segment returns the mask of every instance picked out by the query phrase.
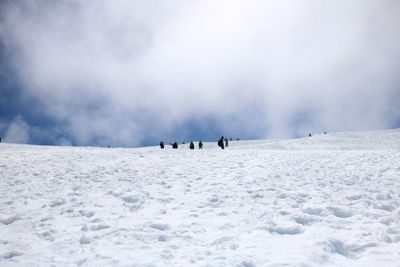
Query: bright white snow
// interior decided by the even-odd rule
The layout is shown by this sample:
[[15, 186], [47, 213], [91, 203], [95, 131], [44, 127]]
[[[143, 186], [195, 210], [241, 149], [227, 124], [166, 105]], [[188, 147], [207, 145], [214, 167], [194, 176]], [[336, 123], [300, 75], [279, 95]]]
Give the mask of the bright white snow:
[[155, 147], [132, 149], [108, 148], [54, 147], [0, 144], [0, 266], [102, 266], [106, 265], [125, 266], [375, 266], [400, 266], [400, 130], [324, 134], [295, 140], [231, 142], [229, 148], [222, 150], [207, 142], [203, 150], [189, 150], [186, 145], [176, 150]]

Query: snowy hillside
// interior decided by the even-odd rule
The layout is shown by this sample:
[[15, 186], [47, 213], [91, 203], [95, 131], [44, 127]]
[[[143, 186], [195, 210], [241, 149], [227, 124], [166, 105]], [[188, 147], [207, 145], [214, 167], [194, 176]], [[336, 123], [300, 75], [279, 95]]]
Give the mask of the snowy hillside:
[[0, 266], [263, 266], [400, 266], [400, 129], [374, 132], [330, 133], [300, 139], [271, 141], [247, 141], [231, 142], [227, 149], [221, 151], [215, 144], [205, 143], [205, 149], [191, 151], [186, 145], [176, 150], [153, 147], [131, 149], [111, 148], [57, 147], [0, 144]]

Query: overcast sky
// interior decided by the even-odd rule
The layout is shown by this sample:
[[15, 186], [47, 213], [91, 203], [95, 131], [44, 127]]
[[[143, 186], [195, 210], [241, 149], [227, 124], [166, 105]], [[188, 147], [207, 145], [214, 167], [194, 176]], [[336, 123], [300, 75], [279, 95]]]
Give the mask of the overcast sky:
[[304, 136], [310, 132], [381, 129], [400, 127], [400, 0], [285, 0], [281, 1], [257, 0], [246, 1], [232, 0], [112, 0], [13, 0], [0, 3], [0, 135], [8, 142], [43, 144], [54, 144], [132, 146], [155, 144], [161, 141], [216, 140], [221, 136], [247, 138], [280, 138]]

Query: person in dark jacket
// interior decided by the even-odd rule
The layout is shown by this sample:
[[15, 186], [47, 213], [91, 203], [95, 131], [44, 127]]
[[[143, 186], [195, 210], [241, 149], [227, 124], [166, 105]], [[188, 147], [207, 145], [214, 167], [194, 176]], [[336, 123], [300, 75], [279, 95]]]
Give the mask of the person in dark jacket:
[[218, 144], [218, 146], [222, 148], [220, 149], [224, 149], [224, 137], [223, 136], [219, 139]]
[[173, 149], [178, 149], [178, 143], [176, 141], [172, 144], [171, 144]]
[[160, 148], [163, 149], [164, 149], [164, 142], [162, 140], [160, 143]]
[[194, 145], [193, 141], [191, 141], [189, 147], [190, 149], [194, 149]]
[[203, 144], [200, 140], [198, 145], [199, 149], [202, 149], [203, 148]]

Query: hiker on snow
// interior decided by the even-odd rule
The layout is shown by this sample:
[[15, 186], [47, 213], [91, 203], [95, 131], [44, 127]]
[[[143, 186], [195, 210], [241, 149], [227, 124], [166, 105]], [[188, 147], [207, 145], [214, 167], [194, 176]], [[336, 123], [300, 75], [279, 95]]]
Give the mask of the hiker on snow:
[[164, 149], [164, 142], [162, 140], [160, 143], [160, 148], [163, 149]]
[[189, 147], [190, 149], [194, 149], [194, 145], [193, 141], [191, 141]]
[[203, 144], [200, 140], [198, 145], [199, 149], [202, 149], [203, 148]]
[[177, 149], [178, 147], [178, 143], [176, 141], [172, 144], [171, 144], [173, 149]]
[[218, 144], [218, 146], [222, 148], [220, 149], [224, 149], [224, 137], [223, 136], [219, 139]]

